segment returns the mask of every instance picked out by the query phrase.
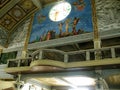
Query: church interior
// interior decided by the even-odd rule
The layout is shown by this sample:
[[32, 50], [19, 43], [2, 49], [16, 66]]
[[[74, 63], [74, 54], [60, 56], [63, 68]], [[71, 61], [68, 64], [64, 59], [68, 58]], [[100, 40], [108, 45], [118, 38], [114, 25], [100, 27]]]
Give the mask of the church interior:
[[120, 90], [120, 16], [120, 0], [0, 0], [0, 90]]

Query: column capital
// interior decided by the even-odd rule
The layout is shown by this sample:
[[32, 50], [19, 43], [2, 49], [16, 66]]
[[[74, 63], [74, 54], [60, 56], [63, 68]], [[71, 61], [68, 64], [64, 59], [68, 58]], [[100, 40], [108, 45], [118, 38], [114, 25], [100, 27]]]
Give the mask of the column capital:
[[98, 49], [101, 48], [101, 40], [99, 39], [94, 39], [94, 49]]

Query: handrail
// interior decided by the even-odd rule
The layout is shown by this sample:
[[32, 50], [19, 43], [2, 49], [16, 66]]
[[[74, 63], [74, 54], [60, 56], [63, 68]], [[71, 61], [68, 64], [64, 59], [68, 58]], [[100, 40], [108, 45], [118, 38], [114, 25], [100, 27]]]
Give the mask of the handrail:
[[[96, 51], [100, 51], [100, 53], [102, 57], [101, 56], [100, 60], [107, 58], [115, 58], [120, 57], [120, 53], [116, 53], [115, 49], [119, 49], [118, 48], [120, 49], [120, 45], [117, 46], [107, 47], [103, 47], [99, 49], [95, 49], [81, 50], [77, 51], [65, 52], [60, 50], [52, 49], [40, 49], [36, 51], [31, 54], [32, 57], [23, 58], [13, 59], [9, 59], [8, 62], [8, 67], [12, 67], [10, 65], [11, 62], [13, 62], [18, 65], [15, 65], [16, 68], [16, 66], [19, 67], [23, 66], [27, 65], [25, 66], [29, 65], [30, 67], [30, 63], [37, 60], [44, 60], [43, 55], [45, 53], [47, 52], [45, 51], [50, 52], [55, 54], [57, 53], [58, 55], [62, 55], [61, 58], [62, 56], [64, 60], [60, 62], [70, 63], [68, 62], [81, 62], [80, 60], [84, 58], [82, 57], [81, 58], [81, 54], [83, 56], [84, 53], [84, 56], [85, 60], [83, 61], [88, 61], [92, 60], [92, 61], [96, 59], [94, 58], [92, 58], [95, 57], [95, 53]], [[79, 57], [80, 55], [79, 60], [77, 61], [71, 60], [70, 56], [71, 58], [72, 54], [73, 56], [77, 54]], [[106, 53], [105, 53], [104, 57], [103, 54], [105, 52], [110, 53], [108, 54], [110, 55], [106, 55]], [[35, 58], [37, 54], [37, 59], [35, 59]], [[118, 56], [115, 55], [117, 54]], [[56, 61], [58, 60], [53, 60]], [[92, 52], [92, 55], [91, 54]], [[93, 57], [92, 56], [93, 55]]]
[[89, 51], [93, 52], [99, 50], [109, 50], [111, 48], [120, 48], [120, 45], [116, 46], [106, 47], [104, 47], [97, 49], [93, 49], [81, 50], [68, 52], [66, 53], [70, 54], [80, 53], [84, 52]]
[[65, 54], [66, 52], [60, 50], [52, 49], [40, 49], [38, 50], [33, 52], [32, 55], [32, 56], [38, 53], [40, 52], [38, 51], [47, 51], [54, 52], [58, 52], [62, 54]]

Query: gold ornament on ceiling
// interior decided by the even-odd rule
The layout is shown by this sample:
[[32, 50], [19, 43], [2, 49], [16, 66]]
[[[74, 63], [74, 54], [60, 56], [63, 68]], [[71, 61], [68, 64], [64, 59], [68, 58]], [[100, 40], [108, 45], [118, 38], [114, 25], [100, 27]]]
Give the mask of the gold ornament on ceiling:
[[0, 9], [4, 7], [5, 5], [6, 4], [12, 0], [0, 0]]
[[[33, 4], [32, 0], [23, 0], [17, 1], [13, 0], [0, 0], [0, 4], [2, 8], [0, 11], [1, 12], [5, 12], [2, 16], [1, 14], [0, 20], [0, 24], [1, 28], [5, 29], [7, 32], [11, 33], [11, 32], [16, 30], [14, 30], [20, 23], [24, 22], [25, 19], [29, 17], [27, 16], [31, 16], [37, 9], [38, 11], [38, 7], [37, 6]], [[13, 1], [16, 1], [14, 2], [13, 3], [12, 5], [12, 2]], [[3, 6], [7, 6], [8, 7], [3, 7]]]
[[22, 0], [19, 4], [19, 6], [23, 8], [24, 10], [24, 11], [28, 13], [29, 11], [30, 13], [32, 9], [33, 10], [36, 8], [32, 1], [30, 0]]
[[16, 20], [18, 21], [24, 17], [25, 15], [25, 14], [24, 10], [17, 5], [7, 13], [9, 13], [9, 15], [10, 15]]
[[16, 22], [12, 17], [6, 14], [2, 19], [1, 17], [0, 24], [8, 30], [10, 31], [12, 27], [13, 27]]
[[32, 8], [33, 5], [32, 1], [28, 0], [27, 0], [23, 2], [23, 6], [25, 9], [29, 9]]

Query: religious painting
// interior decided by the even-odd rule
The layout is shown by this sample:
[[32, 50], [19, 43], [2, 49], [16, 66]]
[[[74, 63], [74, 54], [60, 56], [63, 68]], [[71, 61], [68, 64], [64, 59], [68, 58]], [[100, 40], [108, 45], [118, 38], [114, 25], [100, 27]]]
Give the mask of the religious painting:
[[36, 12], [34, 16], [34, 20], [33, 21], [31, 34], [29, 42], [30, 43], [45, 41], [55, 39], [62, 38], [75, 35], [83, 34], [93, 32], [92, 12], [92, 5], [91, 0], [64, 0], [66, 1], [61, 1], [47, 5], [42, 9]]

